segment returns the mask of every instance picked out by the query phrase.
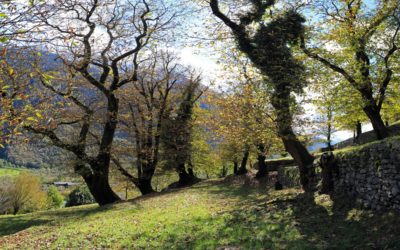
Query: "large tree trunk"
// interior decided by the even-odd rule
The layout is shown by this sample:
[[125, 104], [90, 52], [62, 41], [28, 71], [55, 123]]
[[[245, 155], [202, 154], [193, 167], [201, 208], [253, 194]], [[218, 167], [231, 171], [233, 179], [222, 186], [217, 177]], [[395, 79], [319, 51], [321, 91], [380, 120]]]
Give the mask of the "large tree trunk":
[[293, 132], [291, 133], [286, 133], [286, 136], [282, 137], [283, 142], [286, 150], [292, 156], [294, 160], [297, 164], [299, 168], [300, 176], [300, 181], [303, 188], [306, 192], [313, 191], [315, 190], [314, 182], [313, 178], [315, 178], [315, 172], [313, 164], [314, 159], [309, 153], [305, 147], [301, 143], [294, 134]]
[[95, 200], [100, 206], [108, 204], [113, 203], [120, 200], [120, 199], [114, 192], [111, 188], [109, 183], [108, 172], [103, 173], [99, 172], [96, 172], [91, 174], [83, 176], [84, 179], [89, 189]]
[[329, 107], [327, 113], [328, 126], [327, 131], [327, 146], [329, 151], [333, 151], [332, 140], [331, 141], [332, 133], [332, 119], [333, 114], [332, 107]]
[[142, 195], [151, 194], [149, 193], [154, 193], [155, 191], [152, 187], [151, 182], [151, 178], [143, 178], [139, 179], [137, 186], [139, 189]]
[[193, 167], [189, 167], [188, 169], [188, 173], [190, 177], [195, 178], [196, 177], [193, 170]]
[[20, 208], [19, 206], [13, 206], [13, 215], [15, 215], [19, 212]]
[[333, 192], [334, 190], [334, 176], [338, 176], [338, 169], [337, 162], [333, 153], [332, 152], [329, 152], [322, 154], [319, 161], [321, 169], [322, 169], [322, 177], [319, 194], [329, 194]]
[[244, 153], [241, 163], [240, 167], [237, 172], [237, 175], [242, 175], [247, 173], [247, 171], [246, 167], [249, 156], [249, 150], [246, 150]]
[[233, 167], [233, 172], [236, 176], [238, 172], [238, 162], [236, 161], [233, 162], [234, 166], [233, 165], [234, 169]]
[[380, 112], [377, 106], [375, 105], [368, 105], [363, 108], [363, 109], [366, 114], [371, 122], [372, 125], [377, 138], [379, 140], [383, 139], [389, 136], [388, 128], [385, 125], [380, 114]]
[[293, 158], [299, 168], [300, 176], [300, 180], [302, 187], [306, 192], [310, 192], [315, 191], [315, 170], [313, 164], [314, 158], [308, 151], [304, 145], [299, 141], [292, 128], [292, 117], [290, 107], [290, 94], [287, 89], [283, 86], [278, 86], [275, 90], [274, 95], [272, 99], [272, 104], [275, 110], [277, 116], [276, 120], [278, 127], [278, 133], [283, 142], [285, 149]]
[[[141, 170], [140, 171], [138, 181], [136, 185], [139, 189], [142, 195], [150, 194], [151, 193], [155, 192], [155, 191], [152, 187], [151, 183], [153, 178], [156, 166], [157, 163], [153, 163], [151, 164], [147, 163], [151, 160], [143, 159], [141, 161], [140, 159], [141, 165], [137, 168]], [[143, 162], [148, 162], [144, 165]]]
[[119, 102], [113, 93], [106, 97], [108, 100], [106, 120], [103, 132], [100, 143], [100, 149], [95, 161], [90, 164], [93, 172], [86, 172], [82, 175], [84, 179], [87, 184], [89, 189], [97, 203], [101, 206], [119, 201], [120, 199], [114, 192], [111, 188], [109, 181], [109, 169], [111, 157], [111, 150], [118, 121]]
[[197, 181], [197, 177], [195, 177], [194, 173], [192, 168], [189, 168], [187, 172], [186, 169], [186, 168], [184, 163], [182, 163], [178, 165], [177, 170], [179, 177], [178, 186], [181, 187], [189, 185]]
[[258, 164], [258, 169], [259, 167], [257, 174], [256, 173], [256, 178], [261, 178], [267, 176], [268, 176], [268, 169], [267, 165], [265, 161], [266, 161], [265, 150], [265, 146], [261, 144], [259, 145], [258, 146], [258, 158], [257, 156]]

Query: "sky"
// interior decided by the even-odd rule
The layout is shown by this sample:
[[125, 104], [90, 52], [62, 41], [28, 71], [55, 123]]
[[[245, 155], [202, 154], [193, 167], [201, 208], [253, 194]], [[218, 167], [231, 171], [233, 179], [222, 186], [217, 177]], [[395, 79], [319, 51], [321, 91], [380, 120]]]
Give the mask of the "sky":
[[181, 62], [185, 65], [190, 66], [194, 68], [199, 69], [203, 76], [203, 83], [208, 84], [216, 80], [216, 76], [222, 71], [222, 68], [210, 54], [204, 51], [200, 53], [196, 52], [199, 49], [194, 49], [190, 47], [185, 47], [180, 50], [180, 54]]

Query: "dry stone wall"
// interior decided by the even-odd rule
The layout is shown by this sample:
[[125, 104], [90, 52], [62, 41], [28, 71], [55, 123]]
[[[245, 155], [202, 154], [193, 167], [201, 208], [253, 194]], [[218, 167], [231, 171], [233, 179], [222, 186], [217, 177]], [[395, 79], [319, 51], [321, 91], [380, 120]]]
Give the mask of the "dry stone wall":
[[337, 161], [339, 173], [334, 178], [334, 188], [335, 192], [344, 192], [354, 197], [366, 207], [376, 210], [388, 208], [392, 208], [400, 210], [400, 137], [395, 137], [383, 141], [370, 144], [357, 149], [335, 153], [335, 157]]

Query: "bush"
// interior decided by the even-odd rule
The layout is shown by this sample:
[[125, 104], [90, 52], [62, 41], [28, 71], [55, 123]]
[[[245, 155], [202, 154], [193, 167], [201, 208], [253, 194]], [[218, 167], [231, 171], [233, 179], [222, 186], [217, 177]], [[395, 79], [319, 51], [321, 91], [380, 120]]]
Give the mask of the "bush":
[[0, 200], [1, 210], [0, 212], [4, 213], [11, 212], [16, 215], [19, 211], [25, 212], [31, 212], [43, 209], [47, 206], [47, 195], [42, 189], [40, 181], [38, 177], [31, 175], [26, 172], [24, 172], [19, 175], [12, 178], [8, 177], [8, 181], [2, 181], [2, 185], [0, 187]]
[[278, 168], [278, 178], [281, 183], [285, 187], [297, 187], [301, 186], [300, 179], [300, 175], [299, 170], [297, 166], [291, 166], [287, 167], [282, 167]]
[[68, 203], [67, 206], [77, 206], [82, 205], [95, 203], [95, 201], [89, 190], [87, 186], [80, 186], [72, 191], [69, 195], [68, 199]]
[[64, 197], [55, 186], [50, 186], [47, 193], [49, 202], [49, 207], [52, 208], [59, 208], [63, 206], [64, 204]]
[[10, 189], [12, 188], [13, 184], [12, 180], [11, 178], [7, 176], [8, 177], [0, 177], [0, 214], [1, 214], [5, 213], [11, 209], [11, 200]]

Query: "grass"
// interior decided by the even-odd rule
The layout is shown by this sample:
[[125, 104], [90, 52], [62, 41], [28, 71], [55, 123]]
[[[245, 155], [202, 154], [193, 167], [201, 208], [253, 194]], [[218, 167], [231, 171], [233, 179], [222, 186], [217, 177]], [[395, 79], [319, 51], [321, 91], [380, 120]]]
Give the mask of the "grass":
[[396, 212], [375, 213], [359, 209], [342, 199], [337, 202], [326, 196], [313, 196], [304, 194], [295, 188], [281, 191], [269, 191], [251, 188], [236, 184], [228, 184], [221, 181], [208, 181], [200, 183], [193, 187], [173, 192], [144, 197], [121, 203], [103, 207], [92, 205], [21, 215], [0, 217], [0, 249], [214, 249], [229, 247], [238, 247], [242, 249], [343, 249], [400, 248], [400, 218]]
[[0, 177], [5, 176], [12, 176], [10, 177], [16, 176], [20, 174], [22, 170], [21, 169], [11, 168], [0, 168]]
[[360, 145], [359, 145], [348, 147], [341, 149], [335, 150], [334, 153], [337, 154], [341, 153], [341, 154], [345, 153], [356, 152], [360, 151], [365, 148], [371, 147], [375, 145], [386, 143], [392, 143], [400, 141], [400, 136], [392, 136], [394, 137], [389, 137], [383, 140], [378, 140]]

